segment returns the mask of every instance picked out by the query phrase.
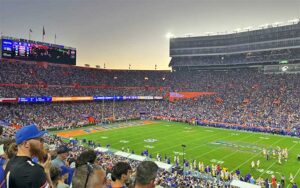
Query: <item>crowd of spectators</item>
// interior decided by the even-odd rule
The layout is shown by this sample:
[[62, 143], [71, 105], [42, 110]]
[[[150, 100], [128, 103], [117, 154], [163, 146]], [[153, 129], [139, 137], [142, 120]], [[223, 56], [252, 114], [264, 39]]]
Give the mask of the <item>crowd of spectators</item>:
[[67, 103], [57, 103], [53, 104], [49, 103], [41, 104], [30, 104], [32, 105], [24, 104], [16, 104], [2, 105], [0, 106], [1, 112], [0, 119], [10, 124], [14, 123], [22, 126], [25, 125], [34, 123], [39, 125], [43, 128], [56, 127], [63, 127], [76, 126], [80, 122], [81, 125], [89, 123], [88, 118], [93, 117], [98, 123], [104, 119], [127, 120], [140, 118], [140, 112], [146, 112], [151, 111], [156, 102], [154, 101], [150, 102], [144, 101], [136, 101], [112, 102], [114, 101], [106, 102], [99, 102], [89, 102]]
[[[299, 53], [300, 49], [291, 49], [273, 50], [269, 50], [249, 52], [248, 51], [249, 46], [245, 44], [244, 48], [237, 46], [234, 48], [225, 47], [218, 49], [188, 50], [195, 54], [212, 52], [210, 53], [220, 53], [220, 55], [208, 56], [197, 56], [177, 57], [173, 57], [170, 63], [170, 66], [178, 67], [183, 66], [195, 66], [226, 65], [238, 64], [242, 65], [249, 64], [255, 64], [272, 63], [277, 64], [281, 60], [286, 60], [292, 62], [300, 59]], [[234, 54], [225, 54], [233, 51], [237, 51], [238, 48], [242, 53]], [[175, 54], [183, 54], [188, 53], [183, 50]], [[300, 44], [300, 40], [298, 43]]]
[[[41, 96], [76, 96], [151, 95], [163, 96], [167, 99], [161, 100], [109, 101], [89, 102], [72, 102], [28, 104], [13, 103], [0, 105], [0, 119], [2, 125], [16, 124], [22, 127], [29, 124], [36, 124], [41, 129], [60, 127], [66, 128], [90, 123], [89, 117], [93, 117], [96, 122], [137, 119], [142, 117], [157, 118], [190, 122], [194, 120], [207, 123], [213, 122], [238, 125], [248, 128], [264, 127], [268, 131], [269, 129], [292, 133], [295, 137], [300, 135], [300, 116], [299, 112], [300, 106], [300, 74], [264, 74], [258, 70], [246, 69], [219, 71], [206, 71], [190, 72], [103, 70], [48, 65], [44, 66], [24, 63], [14, 63], [0, 62], [0, 97]], [[96, 152], [95, 166], [84, 163], [82, 168], [71, 165], [72, 160], [68, 162], [65, 156], [59, 159], [66, 162], [60, 163], [69, 168], [77, 168], [85, 179], [79, 182], [83, 182], [87, 187], [94, 183], [98, 184], [104, 183], [95, 181], [100, 178], [87, 177], [94, 175], [88, 169], [99, 169], [98, 176], [102, 177], [104, 173], [111, 174], [112, 180], [108, 179], [107, 185], [111, 185], [111, 182], [114, 178], [113, 168], [119, 161], [126, 161], [130, 166], [129, 170], [135, 171], [140, 162], [118, 157], [111, 154]], [[220, 187], [229, 186], [227, 181], [219, 181], [218, 177], [204, 176], [184, 175], [177, 172], [169, 172], [160, 169], [155, 182], [163, 187], [206, 187], [215, 185]], [[50, 158], [54, 160], [61, 145], [68, 149], [63, 151], [68, 152], [68, 158], [74, 158], [74, 162], [86, 149], [73, 143], [65, 145], [60, 138], [45, 136], [45, 141], [49, 147], [49, 154], [54, 155]], [[186, 91], [215, 92], [216, 95], [202, 97], [171, 102], [166, 98], [169, 91]], [[51, 183], [55, 182], [55, 186], [71, 183], [70, 177], [63, 176], [68, 172], [59, 165], [52, 167], [43, 165], [53, 174], [46, 177], [48, 182], [52, 179]], [[14, 128], [7, 127], [2, 135], [5, 138], [14, 137], [16, 133]], [[125, 184], [130, 182], [129, 176], [122, 174], [117, 178]], [[82, 86], [105, 86], [103, 87], [80, 87]], [[231, 180], [235, 177], [233, 173], [229, 179]]]
[[155, 71], [121, 70], [114, 70], [90, 68], [60, 65], [44, 64], [34, 64], [26, 62], [6, 62], [0, 61], [0, 83], [27, 84], [53, 85], [64, 86], [80, 85], [83, 86], [97, 86], [101, 85], [104, 86], [136, 87], [155, 86], [169, 86], [168, 78], [170, 71]]
[[[0, 119], [10, 123], [25, 125], [29, 123], [36, 123], [45, 127], [58, 126], [70, 126], [82, 121], [86, 122], [86, 118], [91, 116], [97, 121], [101, 121], [105, 118], [126, 119], [139, 118], [141, 113], [154, 117], [175, 118], [188, 121], [194, 119], [203, 122], [219, 122], [242, 125], [251, 127], [260, 126], [282, 130], [299, 134], [299, 116], [300, 93], [299, 74], [266, 74], [256, 69], [246, 69], [219, 71], [170, 72], [166, 71], [132, 71], [87, 69], [74, 67], [63, 67], [50, 65], [45, 67], [37, 65], [1, 62], [0, 84], [37, 84], [37, 87], [20, 87], [16, 85], [5, 87], [0, 87], [0, 97], [38, 96], [111, 96], [150, 95], [166, 97], [169, 91], [185, 91], [216, 92], [216, 95], [172, 102], [167, 100], [145, 101], [120, 101], [61, 103], [21, 104], [6, 104], [0, 106], [1, 110]], [[107, 88], [80, 87], [74, 86], [75, 82], [81, 86], [91, 86], [104, 84]], [[46, 84], [38, 85], [39, 81]]]
[[[0, 188], [9, 187], [23, 188], [36, 187], [45, 187], [50, 186], [54, 188], [69, 188], [71, 184], [72, 188], [133, 187], [137, 188], [146, 187], [191, 187], [195, 188], [216, 187], [229, 187], [231, 180], [240, 180], [267, 187], [281, 186], [287, 182], [273, 181], [274, 177], [264, 179], [260, 178], [255, 179], [249, 174], [242, 176], [240, 170], [230, 172], [219, 165], [215, 166], [205, 165], [205, 170], [195, 166], [190, 168], [184, 172], [180, 169], [174, 168], [172, 172], [161, 169], [151, 160], [142, 162], [107, 153], [100, 152], [78, 145], [78, 142], [63, 142], [60, 137], [48, 135], [46, 132], [41, 131], [34, 125], [29, 125], [17, 130], [10, 127], [1, 128], [1, 141], [0, 146], [3, 147], [3, 153], [0, 154], [1, 163], [0, 174]], [[292, 183], [293, 188], [297, 188], [296, 184]], [[215, 168], [216, 172], [212, 172]]]

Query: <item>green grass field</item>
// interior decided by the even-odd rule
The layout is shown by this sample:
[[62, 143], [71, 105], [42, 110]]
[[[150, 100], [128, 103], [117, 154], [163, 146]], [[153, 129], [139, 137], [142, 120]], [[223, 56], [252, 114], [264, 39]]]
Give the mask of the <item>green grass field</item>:
[[[256, 178], [260, 176], [265, 178], [270, 177], [273, 173], [280, 181], [281, 174], [284, 173], [287, 183], [291, 172], [295, 177], [295, 181], [300, 185], [300, 161], [297, 160], [297, 155], [300, 154], [300, 139], [275, 135], [213, 128], [196, 126], [191, 126], [187, 124], [170, 122], [158, 121], [153, 124], [117, 129], [110, 130], [77, 137], [80, 138], [85, 138], [89, 140], [93, 140], [97, 143], [101, 143], [104, 146], [110, 144], [111, 148], [121, 150], [122, 147], [133, 149], [137, 155], [147, 148], [155, 159], [157, 153], [160, 153], [164, 159], [164, 154], [171, 157], [171, 162], [174, 162], [174, 154], [178, 153], [182, 154], [182, 144], [186, 144], [185, 154], [185, 158], [191, 161], [196, 158], [197, 162], [202, 161], [207, 165], [221, 163], [221, 166], [228, 168], [232, 171], [239, 168], [243, 176], [249, 171]], [[282, 161], [282, 165], [278, 164], [277, 158], [272, 158], [268, 161], [263, 157], [261, 149], [265, 148], [270, 150], [278, 146], [284, 148], [288, 148], [289, 154], [288, 162]], [[252, 161], [255, 161], [260, 160], [260, 169], [251, 169], [250, 165]], [[146, 142], [152, 139], [155, 139], [155, 142]], [[182, 155], [179, 159], [182, 160]]]

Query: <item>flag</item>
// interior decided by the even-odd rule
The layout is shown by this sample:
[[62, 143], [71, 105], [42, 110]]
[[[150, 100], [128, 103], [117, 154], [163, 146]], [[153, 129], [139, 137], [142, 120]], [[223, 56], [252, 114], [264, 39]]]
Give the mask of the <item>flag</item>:
[[43, 37], [45, 34], [45, 29], [43, 25]]
[[31, 33], [33, 32], [31, 28], [29, 30], [29, 40], [31, 40]]
[[55, 45], [56, 43], [56, 41], [57, 37], [55, 32], [54, 43]]

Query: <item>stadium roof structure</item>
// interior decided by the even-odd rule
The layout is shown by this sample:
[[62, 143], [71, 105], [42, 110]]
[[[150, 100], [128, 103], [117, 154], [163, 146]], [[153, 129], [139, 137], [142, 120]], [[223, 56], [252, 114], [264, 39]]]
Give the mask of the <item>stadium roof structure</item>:
[[300, 22], [295, 20], [293, 22], [289, 22], [289, 24], [283, 24], [279, 22], [263, 27], [258, 28], [248, 27], [233, 33], [224, 33], [216, 35], [209, 34], [208, 36], [202, 36], [184, 37], [170, 38], [170, 48], [169, 55], [171, 58], [169, 65], [174, 70], [193, 70], [218, 69], [243, 68], [253, 66], [257, 67], [278, 64], [283, 61], [295, 64], [300, 63]]

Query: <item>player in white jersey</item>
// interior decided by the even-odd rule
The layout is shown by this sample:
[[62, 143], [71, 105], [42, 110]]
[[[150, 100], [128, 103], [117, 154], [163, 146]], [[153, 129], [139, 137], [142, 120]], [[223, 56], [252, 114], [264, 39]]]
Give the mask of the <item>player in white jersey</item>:
[[284, 150], [284, 156], [286, 162], [288, 158], [288, 149], [286, 147]]
[[258, 169], [260, 166], [260, 160], [257, 160], [256, 165]]
[[201, 162], [201, 169], [200, 167], [201, 172], [204, 172], [205, 168], [204, 170], [204, 164], [205, 163]]
[[216, 170], [216, 165], [212, 164], [212, 176], [215, 177], [216, 177], [216, 172], [217, 168]]
[[267, 155], [267, 151], [264, 147], [262, 151], [264, 157], [265, 156]]
[[290, 173], [290, 177], [289, 180], [292, 185], [294, 182], [294, 175], [293, 177], [292, 173]]
[[281, 153], [279, 153], [278, 158], [278, 162], [281, 166], [282, 163], [281, 160], [282, 156], [281, 158]]
[[193, 169], [193, 165], [191, 164], [189, 164], [190, 170], [191, 171], [195, 170]]
[[196, 160], [194, 160], [193, 165], [193, 166], [196, 171], [197, 165], [197, 164]]

